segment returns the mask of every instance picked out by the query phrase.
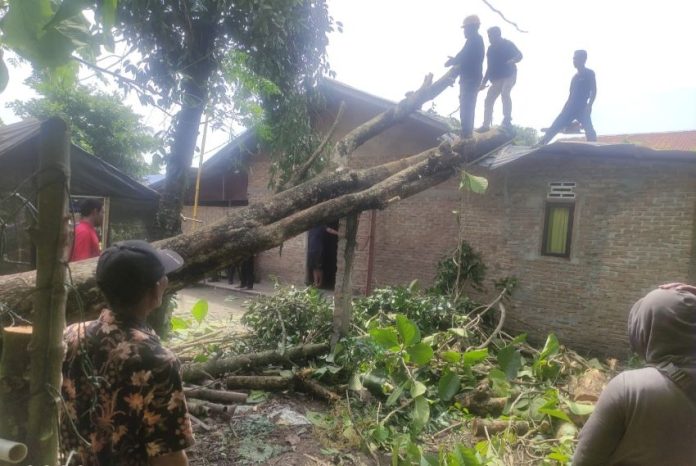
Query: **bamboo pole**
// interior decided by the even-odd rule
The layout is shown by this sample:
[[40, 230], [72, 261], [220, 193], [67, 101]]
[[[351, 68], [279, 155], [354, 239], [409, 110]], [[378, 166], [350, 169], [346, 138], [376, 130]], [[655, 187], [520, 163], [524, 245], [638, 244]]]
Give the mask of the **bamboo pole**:
[[[2, 356], [0, 360], [0, 438], [18, 442], [26, 442], [29, 384], [28, 380], [29, 360], [28, 346], [30, 342], [32, 330], [31, 326], [5, 327], [2, 333]], [[0, 459], [0, 465], [6, 465], [5, 460]]]
[[70, 173], [69, 132], [65, 122], [57, 117], [44, 122], [41, 128], [40, 159], [38, 179], [38, 226], [34, 236], [37, 249], [36, 289], [34, 295], [33, 330], [29, 351], [30, 357], [30, 383], [29, 416], [27, 440], [30, 455], [28, 464], [54, 466], [58, 463], [59, 407], [59, 397], [61, 385], [61, 369], [64, 356], [63, 333], [65, 326], [65, 309], [67, 294], [66, 279], [68, 244], [68, 190]]
[[199, 159], [199, 164], [197, 173], [194, 198], [194, 202], [192, 214], [192, 220], [194, 220], [193, 227], [194, 231], [197, 226], [197, 212], [199, 201], [200, 183], [201, 179], [203, 162], [205, 150], [209, 118], [205, 119], [203, 133], [200, 152]]

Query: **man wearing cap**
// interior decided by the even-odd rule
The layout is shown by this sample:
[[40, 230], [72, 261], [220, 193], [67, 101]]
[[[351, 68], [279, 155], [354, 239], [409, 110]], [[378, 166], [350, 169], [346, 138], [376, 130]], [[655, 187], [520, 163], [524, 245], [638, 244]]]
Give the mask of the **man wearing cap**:
[[461, 138], [468, 138], [472, 136], [473, 132], [476, 102], [483, 75], [484, 44], [482, 38], [478, 32], [480, 21], [477, 15], [470, 15], [463, 20], [463, 27], [466, 40], [464, 47], [454, 58], [450, 57], [444, 66], [459, 66]]
[[484, 132], [491, 128], [494, 104], [498, 97], [502, 95], [503, 117], [502, 126], [511, 127], [511, 114], [512, 108], [511, 91], [516, 82], [517, 70], [516, 65], [522, 58], [522, 54], [512, 41], [502, 38], [500, 27], [495, 26], [488, 29], [488, 36], [490, 44], [487, 51], [487, 70], [482, 80], [480, 89], [484, 90], [489, 79], [491, 83], [486, 96], [484, 110], [484, 118], [483, 125], [476, 131]]
[[86, 466], [125, 465], [132, 466], [158, 465], [179, 466], [189, 465], [184, 449], [193, 444], [192, 432], [182, 385], [179, 362], [174, 354], [162, 346], [158, 337], [146, 322], [147, 315], [161, 305], [163, 294], [168, 284], [167, 274], [183, 266], [183, 259], [173, 251], [156, 249], [146, 242], [137, 240], [117, 243], [104, 251], [98, 261], [96, 275], [98, 285], [109, 305], [97, 320], [69, 325], [64, 334], [67, 352], [63, 367], [62, 395], [65, 409], [61, 421], [61, 447], [66, 458], [73, 450], [77, 455], [77, 463]]
[[628, 316], [628, 335], [632, 351], [645, 361], [647, 367], [624, 371], [610, 381], [600, 397], [594, 411], [580, 433], [572, 464], [576, 466], [627, 465], [696, 465], [696, 350], [696, 287], [673, 282], [652, 291], [635, 303]]
[[539, 145], [544, 145], [549, 143], [556, 134], [568, 126], [576, 120], [581, 124], [585, 131], [586, 141], [597, 141], [597, 136], [591, 118], [592, 107], [596, 97], [597, 91], [595, 72], [585, 66], [587, 59], [587, 52], [584, 50], [575, 50], [573, 57], [573, 64], [577, 71], [571, 81], [569, 96], [562, 110], [540, 140]]

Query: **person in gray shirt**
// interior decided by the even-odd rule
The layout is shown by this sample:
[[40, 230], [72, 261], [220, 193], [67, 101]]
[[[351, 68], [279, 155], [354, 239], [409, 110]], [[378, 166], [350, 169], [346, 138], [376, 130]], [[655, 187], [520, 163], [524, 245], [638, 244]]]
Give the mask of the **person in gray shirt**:
[[696, 465], [696, 403], [683, 387], [663, 372], [662, 368], [671, 362], [689, 382], [696, 378], [696, 287], [671, 283], [649, 293], [635, 304], [629, 313], [628, 330], [631, 349], [647, 363], [648, 367], [624, 371], [610, 381], [600, 397], [593, 413], [581, 431], [572, 466], [630, 465], [634, 466], [651, 465], [689, 466]]

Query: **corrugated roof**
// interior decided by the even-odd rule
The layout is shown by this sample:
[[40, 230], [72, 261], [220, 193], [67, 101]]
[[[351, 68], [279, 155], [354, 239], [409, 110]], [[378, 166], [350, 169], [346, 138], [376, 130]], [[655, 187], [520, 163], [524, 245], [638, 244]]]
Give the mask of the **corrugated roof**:
[[[696, 130], [688, 131], [661, 132], [651, 133], [626, 134], [612, 135], [606, 135], [598, 136], [598, 142], [609, 144], [632, 144], [646, 147], [657, 150], [696, 151]], [[573, 138], [571, 139], [565, 139], [565, 141], [579, 141], [583, 139]]]
[[480, 160], [477, 164], [488, 169], [493, 170], [520, 160], [545, 155], [555, 155], [567, 157], [586, 157], [621, 158], [629, 160], [645, 159], [663, 161], [682, 161], [696, 163], [696, 151], [670, 150], [656, 150], [643, 146], [631, 144], [611, 144], [583, 142], [574, 142], [566, 140], [561, 140], [548, 145], [538, 147], [520, 146], [507, 146]]

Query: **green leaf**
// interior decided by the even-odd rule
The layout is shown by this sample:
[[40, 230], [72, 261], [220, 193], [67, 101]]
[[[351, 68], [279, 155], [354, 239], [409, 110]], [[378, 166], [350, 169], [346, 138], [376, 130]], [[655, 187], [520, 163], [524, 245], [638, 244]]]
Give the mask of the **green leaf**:
[[538, 358], [539, 359], [546, 359], [558, 353], [559, 347], [559, 342], [555, 334], [551, 333], [547, 337], [545, 344]]
[[498, 396], [502, 397], [509, 396], [511, 392], [511, 388], [507, 378], [506, 374], [499, 369], [495, 368], [489, 371], [488, 377], [491, 382], [493, 392]]
[[462, 353], [455, 351], [446, 351], [440, 354], [441, 358], [445, 361], [452, 364], [455, 364], [460, 362], [462, 358]]
[[414, 401], [414, 408], [412, 412], [413, 426], [416, 432], [419, 432], [427, 423], [429, 419], [430, 414], [430, 410], [429, 405], [427, 399], [423, 396], [418, 396]]
[[566, 454], [564, 454], [560, 452], [553, 452], [549, 454], [548, 454], [546, 458], [557, 461], [562, 464], [566, 464], [571, 458]]
[[4, 91], [9, 81], [9, 72], [7, 67], [2, 57], [2, 53], [0, 50], [0, 94]]
[[463, 191], [471, 191], [475, 193], [480, 194], [484, 193], [487, 189], [488, 185], [488, 180], [483, 177], [472, 175], [462, 170], [462, 175], [460, 183], [459, 189]]
[[102, 0], [101, 5], [100, 11], [104, 29], [108, 31], [110, 29], [114, 26], [115, 22], [116, 12], [118, 0]]
[[470, 366], [475, 364], [484, 360], [488, 357], [488, 348], [484, 348], [480, 349], [472, 350], [468, 351], [463, 354], [463, 360], [464, 364]]
[[251, 404], [258, 404], [267, 400], [269, 396], [269, 393], [262, 390], [251, 390], [247, 398], [246, 403]]
[[455, 373], [447, 369], [446, 369], [443, 374], [439, 381], [438, 386], [438, 393], [441, 400], [445, 401], [449, 401], [459, 392], [461, 385], [461, 381], [459, 376]]
[[427, 387], [422, 382], [418, 381], [413, 381], [412, 384], [410, 391], [411, 397], [415, 398], [420, 396], [426, 393], [427, 389]]
[[563, 399], [564, 403], [573, 414], [579, 416], [588, 416], [593, 412], [595, 408], [594, 404], [579, 403], [571, 400]]
[[521, 366], [521, 353], [513, 346], [509, 345], [500, 350], [497, 355], [498, 364], [500, 368], [507, 376], [508, 380], [516, 379], [518, 371]]
[[193, 306], [191, 310], [191, 314], [198, 323], [199, 325], [204, 320], [208, 313], [208, 302], [205, 300], [198, 300]]
[[398, 340], [398, 336], [396, 332], [393, 328], [375, 328], [369, 332], [372, 339], [375, 343], [383, 348], [388, 349], [400, 346], [399, 345]]
[[310, 411], [306, 411], [305, 416], [310, 423], [317, 427], [327, 429], [334, 427], [334, 419], [330, 416], [320, 412]]
[[399, 313], [396, 317], [396, 326], [399, 333], [406, 346], [410, 346], [414, 344], [419, 342], [421, 337], [420, 332], [418, 328], [415, 323], [410, 320], [405, 316]]
[[190, 327], [189, 323], [186, 320], [179, 317], [173, 316], [170, 321], [171, 325], [173, 331], [183, 330], [186, 329]]
[[481, 466], [482, 464], [478, 459], [476, 450], [472, 448], [467, 447], [461, 444], [457, 444], [452, 452], [448, 456], [448, 464], [460, 466]]
[[560, 419], [568, 422], [572, 422], [568, 416], [565, 412], [557, 408], [540, 408], [538, 411], [541, 413], [546, 414], [552, 417]]
[[394, 405], [403, 393], [406, 383], [404, 382], [396, 387], [386, 400], [386, 406], [389, 406]]
[[411, 358], [411, 361], [418, 365], [424, 365], [428, 363], [434, 356], [433, 349], [428, 345], [424, 343], [418, 343], [408, 348], [407, 352]]
[[43, 28], [47, 29], [79, 14], [81, 14], [82, 10], [89, 8], [91, 2], [87, 0], [63, 0], [60, 4], [58, 10], [51, 20]]

